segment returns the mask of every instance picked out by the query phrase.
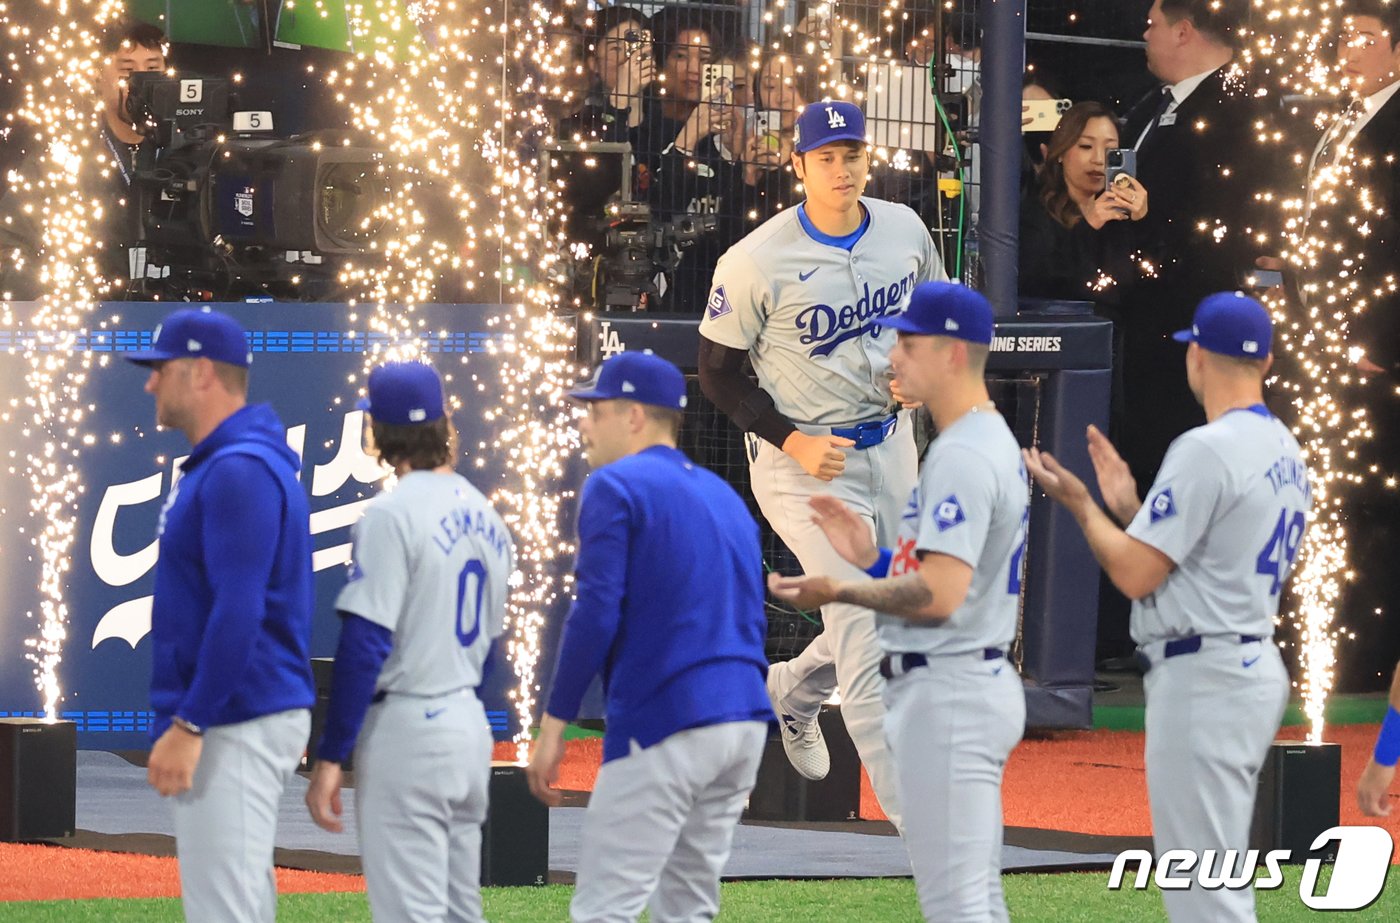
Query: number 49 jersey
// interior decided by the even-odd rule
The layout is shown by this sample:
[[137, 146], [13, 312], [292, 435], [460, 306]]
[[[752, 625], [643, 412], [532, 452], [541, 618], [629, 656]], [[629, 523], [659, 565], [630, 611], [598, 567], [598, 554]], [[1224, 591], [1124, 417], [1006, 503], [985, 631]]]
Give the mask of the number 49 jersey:
[[1301, 546], [1312, 502], [1309, 474], [1293, 434], [1261, 405], [1233, 410], [1176, 438], [1145, 501], [1127, 530], [1128, 534], [1161, 551], [1177, 565], [1155, 592], [1133, 604], [1130, 633], [1139, 644], [1194, 635], [1242, 634], [1272, 637], [1283, 587]]
[[337, 598], [336, 609], [357, 615], [393, 631], [393, 647], [378, 677], [376, 690], [411, 695], [432, 696], [479, 685], [491, 642], [503, 632], [510, 575], [514, 568], [514, 548], [509, 532], [489, 501], [461, 475], [415, 470], [400, 478], [394, 488], [372, 499], [353, 531], [353, 549], [348, 582]]
[[1003, 418], [995, 412], [978, 411], [965, 414], [940, 434], [933, 443], [924, 462], [919, 481], [904, 512], [889, 577], [898, 577], [917, 570], [921, 553], [942, 553], [958, 559], [973, 567], [972, 582], [964, 602], [945, 623], [935, 626], [914, 624], [894, 616], [877, 612], [877, 632], [882, 649], [888, 652], [916, 652], [939, 655], [969, 653], [990, 648], [1007, 649], [1016, 636], [1028, 516], [1029, 488], [1019, 445]]

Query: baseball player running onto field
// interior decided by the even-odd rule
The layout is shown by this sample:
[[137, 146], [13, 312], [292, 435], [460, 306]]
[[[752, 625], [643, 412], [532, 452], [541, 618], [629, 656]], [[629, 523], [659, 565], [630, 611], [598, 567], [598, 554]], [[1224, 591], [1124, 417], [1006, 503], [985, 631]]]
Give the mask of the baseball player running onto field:
[[1001, 786], [1005, 762], [1025, 730], [1025, 699], [1021, 681], [1005, 657], [1016, 631], [1027, 521], [1028, 487], [1017, 441], [989, 398], [983, 375], [993, 334], [993, 310], [983, 296], [960, 285], [937, 281], [916, 286], [906, 312], [885, 322], [900, 333], [891, 358], [904, 395], [927, 405], [939, 430], [907, 505], [895, 549], [877, 548], [864, 519], [836, 497], [812, 497], [813, 520], [843, 559], [877, 579], [852, 581], [825, 575], [768, 578], [774, 594], [805, 606], [837, 600], [874, 609], [886, 683], [884, 729], [904, 813], [904, 833], [923, 915], [929, 920], [1004, 921], [1008, 918], [1001, 886], [1002, 817]]
[[[847, 101], [808, 105], [797, 121], [793, 165], [806, 190], [805, 202], [766, 221], [720, 257], [701, 329], [699, 372], [702, 391], [746, 435], [753, 493], [766, 519], [807, 571], [860, 579], [863, 573], [842, 560], [810, 520], [807, 498], [822, 491], [841, 498], [865, 521], [880, 543], [893, 542], [902, 502], [916, 481], [917, 461], [909, 415], [896, 413], [897, 396], [889, 377], [889, 353], [894, 340], [883, 321], [901, 311], [916, 283], [947, 277], [927, 229], [911, 208], [861, 196], [870, 170], [862, 112]], [[824, 630], [797, 659], [774, 665], [768, 676], [769, 692], [782, 724], [785, 749], [796, 770], [811, 780], [825, 777], [830, 760], [816, 720], [821, 705], [840, 684], [843, 717], [886, 814], [899, 826], [899, 807], [881, 728], [883, 712], [874, 619], [867, 608], [835, 602], [823, 609]], [[743, 365], [751, 358], [758, 385], [749, 380]]]
[[374, 498], [353, 530], [352, 560], [347, 583], [335, 602], [342, 621], [326, 724], [305, 801], [317, 825], [340, 832], [342, 762], [355, 750], [357, 824], [371, 913], [377, 921], [480, 921], [481, 825], [487, 813], [492, 734], [477, 692], [492, 641], [502, 633], [515, 551], [508, 530], [487, 499], [453, 468], [458, 442], [445, 408], [442, 384], [433, 368], [420, 362], [390, 362], [371, 370], [368, 383], [369, 448], [395, 469], [396, 486]]
[[[1247, 851], [1259, 771], [1279, 727], [1288, 698], [1289, 677], [1272, 638], [1282, 590], [1304, 535], [1312, 501], [1308, 472], [1293, 434], [1263, 405], [1263, 379], [1271, 363], [1272, 323], [1264, 306], [1234, 292], [1210, 295], [1197, 306], [1191, 328], [1175, 335], [1187, 343], [1186, 368], [1189, 387], [1203, 407], [1208, 422], [1181, 435], [1171, 445], [1144, 504], [1125, 463], [1098, 430], [1089, 430], [1089, 449], [1105, 505], [1126, 531], [1109, 519], [1079, 479], [1046, 453], [1027, 452], [1031, 473], [1048, 494], [1072, 511], [1106, 574], [1133, 603], [1130, 631], [1146, 663], [1146, 765], [1155, 850], [1189, 849], [1202, 858], [1201, 874], [1240, 874], [1239, 858]], [[1253, 890], [1207, 889], [1194, 882], [1187, 889], [1161, 892], [1172, 921], [1254, 921]], [[1207, 849], [1215, 852], [1213, 867], [1205, 868]]]
[[163, 796], [172, 796], [184, 916], [199, 923], [272, 923], [278, 898], [272, 864], [279, 798], [306, 745], [314, 692], [309, 660], [313, 590], [308, 501], [299, 481], [300, 459], [287, 445], [285, 429], [269, 406], [246, 404], [250, 356], [244, 331], [232, 317], [207, 309], [175, 311], [157, 328], [151, 350], [126, 354], [130, 361], [151, 368], [145, 390], [155, 397], [157, 423], [183, 432], [193, 446], [159, 516], [159, 550], [151, 615], [153, 745], [148, 762], [148, 781]]
[[647, 906], [653, 923], [712, 920], [719, 910], [719, 880], [742, 809], [753, 786], [772, 714], [764, 687], [766, 626], [758, 529], [741, 498], [719, 477], [693, 463], [675, 447], [686, 393], [683, 376], [675, 366], [646, 352], [623, 352], [604, 362], [593, 385], [569, 395], [588, 408], [579, 425], [588, 462], [595, 469], [583, 488], [578, 518], [577, 598], [565, 624], [551, 694], [527, 772], [532, 792], [547, 804], [559, 804], [555, 783], [564, 751], [563, 734], [594, 675], [603, 674], [606, 702], [604, 756], [584, 822], [572, 920], [589, 923], [635, 921]]

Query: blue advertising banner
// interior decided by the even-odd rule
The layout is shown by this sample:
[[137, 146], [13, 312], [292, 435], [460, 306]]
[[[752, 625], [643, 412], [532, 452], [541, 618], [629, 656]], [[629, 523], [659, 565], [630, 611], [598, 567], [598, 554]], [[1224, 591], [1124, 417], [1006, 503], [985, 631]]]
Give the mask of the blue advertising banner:
[[[149, 346], [153, 329], [173, 307], [168, 304], [106, 304], [98, 316], [115, 320], [76, 346], [94, 359], [83, 397], [96, 408], [84, 423], [95, 441], [83, 449], [79, 463], [82, 487], [67, 582], [68, 626], [59, 675], [62, 690], [61, 717], [77, 722], [80, 748], [139, 749], [148, 747], [149, 632], [157, 515], [189, 446], [181, 433], [156, 430], [152, 397], [143, 392], [147, 371], [120, 360], [123, 353]], [[249, 400], [273, 405], [288, 429], [288, 442], [303, 459], [302, 482], [310, 499], [317, 593], [312, 656], [332, 656], [340, 628], [332, 608], [349, 559], [349, 528], [378, 488], [382, 469], [361, 449], [362, 413], [355, 408], [356, 387], [362, 380], [365, 352], [388, 339], [350, 322], [346, 305], [269, 303], [217, 305], [244, 323], [254, 355]], [[23, 305], [15, 305], [17, 327], [0, 331], [0, 430], [8, 475], [0, 481], [0, 575], [5, 591], [0, 601], [0, 716], [34, 715], [43, 709], [25, 641], [38, 636], [40, 562], [33, 541], [38, 524], [28, 515], [32, 491], [24, 459], [43, 434], [26, 433], [24, 342], [29, 339]], [[487, 347], [501, 333], [488, 322], [507, 309], [499, 306], [425, 306], [417, 309], [431, 333], [420, 338], [430, 359], [448, 379], [448, 392], [463, 396], [464, 406], [454, 414], [465, 456], [461, 468], [488, 496], [509, 474], [498, 459], [474, 457], [493, 436], [483, 419], [477, 383], [497, 380], [501, 361]], [[498, 642], [482, 695], [498, 739], [509, 738], [518, 727], [507, 693], [516, 680]], [[552, 649], [539, 662], [552, 664]]]

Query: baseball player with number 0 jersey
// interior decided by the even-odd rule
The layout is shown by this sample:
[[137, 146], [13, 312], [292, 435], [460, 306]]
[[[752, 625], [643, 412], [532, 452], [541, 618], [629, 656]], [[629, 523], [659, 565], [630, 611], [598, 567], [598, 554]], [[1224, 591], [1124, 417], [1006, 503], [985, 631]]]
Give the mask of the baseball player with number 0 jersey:
[[904, 833], [922, 913], [927, 920], [1007, 921], [1001, 885], [1002, 819], [1001, 784], [1005, 762], [1024, 731], [1025, 701], [1021, 680], [1006, 655], [1016, 633], [1028, 514], [1028, 484], [1017, 441], [988, 396], [983, 374], [994, 330], [992, 308], [983, 296], [960, 285], [935, 281], [915, 288], [907, 311], [888, 322], [900, 335], [892, 356], [904, 394], [927, 405], [939, 430], [906, 506], [895, 548], [877, 549], [860, 517], [833, 495], [810, 500], [815, 519], [836, 553], [876, 580], [847, 581], [826, 575], [769, 579], [774, 594], [803, 605], [838, 600], [874, 608], [885, 679], [885, 731], [904, 815]]
[[[1159, 855], [1171, 849], [1214, 852], [1215, 862], [1201, 874], [1240, 874], [1239, 858], [1248, 848], [1259, 772], [1280, 724], [1288, 698], [1289, 678], [1273, 638], [1280, 597], [1303, 539], [1312, 503], [1309, 474], [1293, 434], [1264, 406], [1262, 382], [1271, 361], [1272, 325], [1267, 310], [1255, 300], [1234, 291], [1209, 296], [1196, 308], [1192, 328], [1175, 335], [1188, 346], [1187, 378], [1209, 421], [1175, 439], [1143, 503], [1123, 461], [1096, 429], [1090, 432], [1090, 449], [1105, 504], [1126, 530], [1119, 529], [1093, 500], [1082, 482], [1048, 455], [1032, 451], [1027, 458], [1038, 484], [1075, 514], [1105, 572], [1133, 602], [1131, 633], [1146, 664], [1146, 762], [1155, 849]], [[1172, 921], [1254, 921], [1253, 890], [1205, 889], [1195, 881], [1188, 888], [1161, 892]]]
[[336, 604], [342, 623], [327, 721], [306, 800], [314, 821], [328, 830], [340, 831], [342, 762], [355, 750], [357, 828], [372, 915], [376, 921], [480, 921], [481, 825], [487, 813], [492, 734], [477, 691], [492, 641], [502, 633], [515, 550], [507, 528], [486, 497], [453, 470], [457, 439], [446, 414], [441, 380], [431, 366], [417, 362], [389, 362], [371, 371], [366, 402], [374, 451], [398, 474], [397, 484], [371, 501], [354, 529], [351, 571]]
[[[891, 387], [889, 354], [895, 338], [883, 320], [902, 311], [917, 283], [947, 277], [930, 235], [915, 212], [905, 206], [862, 197], [870, 165], [862, 113], [850, 102], [820, 102], [807, 106], [797, 121], [793, 165], [806, 190], [806, 201], [767, 221], [720, 257], [700, 333], [699, 379], [704, 393], [746, 436], [753, 494], [770, 525], [808, 571], [861, 578], [861, 571], [844, 562], [810, 520], [807, 498], [822, 491], [840, 497], [861, 515], [879, 542], [893, 542], [902, 503], [916, 479], [917, 459], [908, 412], [901, 413]], [[881, 676], [873, 615], [863, 607], [834, 603], [823, 609], [824, 630], [800, 656], [771, 668], [767, 687], [782, 725], [785, 748], [797, 771], [814, 780], [826, 776], [830, 761], [816, 719], [821, 705], [840, 684], [843, 717], [886, 814], [899, 826], [899, 807], [882, 731]], [[758, 383], [748, 379], [745, 362], [751, 361]]]

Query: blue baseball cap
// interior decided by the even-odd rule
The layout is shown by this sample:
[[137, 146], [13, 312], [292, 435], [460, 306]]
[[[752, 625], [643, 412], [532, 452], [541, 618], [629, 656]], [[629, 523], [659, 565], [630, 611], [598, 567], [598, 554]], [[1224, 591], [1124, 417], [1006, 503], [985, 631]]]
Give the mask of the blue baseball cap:
[[196, 309], [181, 309], [170, 314], [155, 329], [151, 348], [124, 354], [124, 358], [135, 364], [148, 366], [154, 363], [183, 358], [205, 358], [245, 368], [251, 365], [252, 355], [244, 329], [234, 318], [208, 307]]
[[807, 105], [796, 121], [794, 133], [794, 150], [800, 154], [837, 141], [854, 141], [862, 144], [866, 143], [865, 130], [865, 119], [862, 110], [852, 103], [843, 101], [824, 101]]
[[395, 425], [413, 425], [433, 422], [445, 416], [443, 384], [436, 370], [426, 363], [414, 361], [388, 362], [371, 369], [368, 379], [368, 397], [357, 402], [357, 408], [366, 411], [377, 421]]
[[568, 394], [571, 399], [583, 402], [603, 400], [624, 399], [677, 411], [683, 410], [687, 403], [685, 379], [679, 368], [670, 362], [648, 351], [625, 351], [610, 357], [601, 364], [594, 379]]
[[1207, 351], [1227, 356], [1261, 359], [1270, 355], [1273, 335], [1272, 320], [1268, 310], [1257, 300], [1240, 292], [1220, 292], [1208, 296], [1200, 302], [1195, 311], [1191, 329], [1178, 331], [1172, 336], [1176, 341], [1186, 343], [1194, 342]]
[[907, 308], [900, 314], [880, 319], [879, 325], [911, 334], [951, 337], [987, 346], [991, 344], [994, 332], [994, 311], [989, 301], [979, 292], [957, 283], [935, 281], [921, 283], [912, 290]]

